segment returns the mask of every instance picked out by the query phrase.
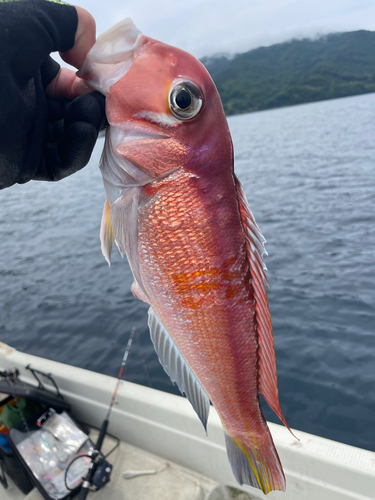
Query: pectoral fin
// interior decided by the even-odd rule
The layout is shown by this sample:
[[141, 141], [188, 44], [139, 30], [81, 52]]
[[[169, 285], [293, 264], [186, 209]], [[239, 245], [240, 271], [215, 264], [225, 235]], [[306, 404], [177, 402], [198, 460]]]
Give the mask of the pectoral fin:
[[140, 300], [145, 302], [146, 303], [150, 304], [150, 302], [149, 298], [142, 290], [137, 281], [134, 281], [131, 287], [131, 291], [134, 296]]
[[161, 364], [173, 383], [177, 383], [180, 391], [185, 394], [192, 405], [207, 432], [207, 422], [210, 406], [210, 400], [188, 365], [162, 323], [161, 323], [153, 309], [150, 306], [148, 323], [150, 330], [151, 338], [159, 358]]
[[126, 254], [135, 280], [146, 297], [148, 296], [143, 284], [140, 272], [138, 250], [138, 211], [139, 189], [137, 186], [123, 191], [123, 193], [112, 205], [110, 211], [110, 219], [115, 239], [115, 242], [118, 247], [122, 257]]
[[110, 205], [106, 199], [104, 206], [101, 224], [100, 233], [101, 249], [104, 256], [109, 266], [111, 261], [111, 253], [114, 241], [114, 236], [110, 220]]

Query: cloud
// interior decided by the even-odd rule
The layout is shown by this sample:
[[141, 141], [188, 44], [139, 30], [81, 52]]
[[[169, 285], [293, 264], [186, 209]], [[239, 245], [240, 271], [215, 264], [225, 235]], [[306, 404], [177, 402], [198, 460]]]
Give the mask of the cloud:
[[91, 12], [97, 21], [98, 34], [126, 17], [131, 17], [142, 32], [152, 37], [187, 50], [198, 57], [224, 52], [231, 53], [246, 51], [261, 45], [269, 45], [294, 38], [309, 37], [334, 32], [362, 29], [375, 30], [375, 2], [371, 0], [253, 0], [191, 0], [187, 3], [173, 0], [109, 0], [105, 1], [91, 0], [78, 0], [77, 3]]

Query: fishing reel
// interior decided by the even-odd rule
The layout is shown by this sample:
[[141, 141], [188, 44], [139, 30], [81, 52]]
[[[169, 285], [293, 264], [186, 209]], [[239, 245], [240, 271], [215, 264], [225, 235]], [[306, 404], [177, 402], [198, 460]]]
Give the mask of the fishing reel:
[[86, 499], [86, 497], [89, 491], [95, 492], [99, 490], [106, 484], [110, 481], [110, 477], [113, 467], [98, 450], [94, 450], [92, 454], [88, 455], [91, 459], [91, 463], [86, 478], [83, 482], [81, 488], [78, 499], [82, 500]]
[[97, 491], [110, 481], [110, 477], [112, 470], [112, 465], [99, 453], [95, 459], [94, 457], [92, 463], [94, 470], [93, 476], [91, 481], [90, 490], [93, 491]]

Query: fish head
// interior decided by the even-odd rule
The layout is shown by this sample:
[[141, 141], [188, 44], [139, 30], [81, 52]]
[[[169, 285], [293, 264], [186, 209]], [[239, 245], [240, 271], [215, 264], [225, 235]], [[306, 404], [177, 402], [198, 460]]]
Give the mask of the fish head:
[[119, 131], [113, 145], [117, 154], [147, 175], [151, 179], [159, 178], [182, 166], [196, 174], [212, 165], [216, 168], [233, 166], [232, 143], [226, 119], [218, 92], [212, 79], [203, 64], [189, 53], [141, 34], [130, 20], [126, 20], [99, 38], [92, 50], [92, 58], [88, 57], [86, 67], [81, 68], [81, 75], [95, 88], [106, 94], [106, 111], [109, 124]]

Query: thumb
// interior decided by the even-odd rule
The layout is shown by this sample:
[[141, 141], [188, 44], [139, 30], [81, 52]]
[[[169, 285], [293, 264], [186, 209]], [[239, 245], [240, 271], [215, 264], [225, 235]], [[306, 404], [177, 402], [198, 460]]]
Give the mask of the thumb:
[[64, 61], [78, 69], [81, 67], [89, 51], [96, 41], [96, 24], [92, 15], [87, 11], [81, 7], [75, 6], [78, 17], [78, 23], [75, 38], [74, 46], [70, 49], [61, 53], [60, 54]]

